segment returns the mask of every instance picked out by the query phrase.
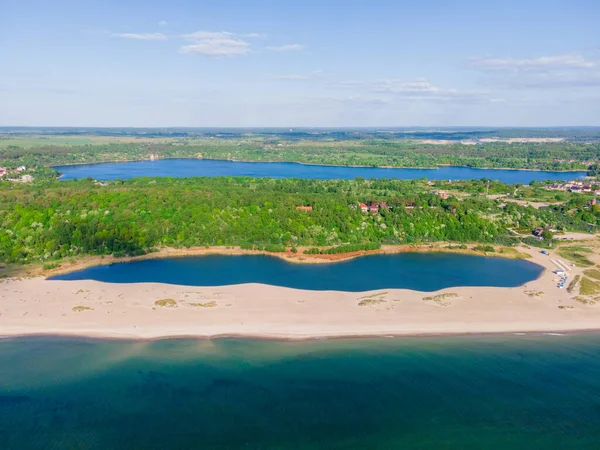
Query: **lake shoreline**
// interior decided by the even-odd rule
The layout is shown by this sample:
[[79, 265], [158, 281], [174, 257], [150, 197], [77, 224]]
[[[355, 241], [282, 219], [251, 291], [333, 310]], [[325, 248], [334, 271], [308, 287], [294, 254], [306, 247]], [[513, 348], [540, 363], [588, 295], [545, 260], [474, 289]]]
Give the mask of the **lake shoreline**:
[[140, 162], [155, 162], [163, 160], [198, 160], [222, 162], [259, 163], [274, 164], [278, 163], [287, 164], [297, 164], [307, 166], [318, 166], [340, 168], [384, 169], [397, 169], [420, 170], [437, 170], [440, 168], [461, 168], [477, 170], [491, 170], [516, 171], [566, 173], [573, 173], [586, 172], [586, 169], [559, 170], [520, 168], [494, 167], [476, 167], [460, 165], [444, 164], [438, 164], [434, 166], [374, 166], [352, 165], [343, 165], [316, 163], [293, 161], [275, 161], [236, 159], [199, 158], [195, 156], [185, 157], [178, 156], [176, 157], [164, 157], [153, 160], [149, 159], [134, 159], [112, 160], [85, 162], [79, 162], [67, 164], [54, 165], [48, 166], [59, 172], [58, 180], [63, 176], [57, 169], [61, 167], [69, 167], [85, 165]]
[[[287, 262], [297, 264], [329, 264], [348, 261], [364, 256], [386, 254], [415, 253], [429, 253], [434, 252], [505, 258], [510, 259], [530, 259], [531, 255], [524, 246], [512, 247], [494, 246], [498, 251], [491, 253], [473, 250], [473, 247], [484, 244], [471, 244], [466, 248], [447, 248], [451, 246], [457, 246], [461, 244], [445, 242], [422, 244], [383, 245], [379, 250], [366, 250], [333, 254], [304, 254], [303, 252], [313, 246], [303, 246], [297, 247], [297, 254], [289, 250], [282, 252], [270, 252], [263, 250], [256, 250], [242, 249], [236, 246], [219, 246], [180, 248], [165, 247], [153, 252], [138, 256], [131, 256], [115, 257], [111, 255], [90, 255], [78, 258], [71, 262], [67, 260], [58, 261], [60, 267], [44, 270], [40, 265], [11, 266], [10, 278], [34, 276], [42, 276], [51, 277], [79, 271], [93, 267], [155, 259], [176, 258], [194, 256], [225, 255], [235, 256], [254, 255], [264, 255], [282, 259]], [[331, 247], [319, 247], [325, 249]]]

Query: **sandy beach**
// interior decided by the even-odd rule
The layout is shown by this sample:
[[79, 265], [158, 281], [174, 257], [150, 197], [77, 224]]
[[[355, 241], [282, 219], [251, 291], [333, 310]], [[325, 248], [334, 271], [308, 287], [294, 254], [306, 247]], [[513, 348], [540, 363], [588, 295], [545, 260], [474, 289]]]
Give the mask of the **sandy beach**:
[[[556, 287], [558, 276], [553, 273], [556, 268], [549, 257], [531, 249], [532, 261], [546, 268], [540, 278], [517, 288], [463, 287], [451, 288], [432, 293], [395, 289], [357, 293], [333, 291], [308, 291], [256, 284], [216, 287], [193, 287], [153, 283], [117, 284], [88, 281], [52, 281], [39, 277], [5, 280], [0, 285], [0, 336], [36, 335], [40, 334], [141, 339], [186, 336], [203, 337], [238, 336], [288, 339], [364, 336], [391, 336], [436, 334], [539, 332], [555, 332], [600, 329], [600, 306], [578, 302], [576, 296]], [[581, 273], [582, 269], [571, 267], [571, 277]]]

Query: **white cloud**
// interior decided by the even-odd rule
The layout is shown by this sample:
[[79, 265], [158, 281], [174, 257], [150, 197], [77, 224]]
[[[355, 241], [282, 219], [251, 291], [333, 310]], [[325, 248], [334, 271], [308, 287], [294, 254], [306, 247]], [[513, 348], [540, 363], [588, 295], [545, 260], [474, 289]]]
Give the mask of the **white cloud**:
[[504, 77], [502, 80], [493, 80], [498, 84], [503, 84], [509, 87], [518, 88], [583, 88], [600, 86], [600, 71], [587, 71], [581, 72], [567, 71], [569, 72], [562, 71], [558, 72], [551, 72], [527, 74], [519, 76]]
[[484, 71], [488, 74], [484, 81], [490, 85], [496, 85], [510, 88], [525, 89], [574, 88], [583, 88], [600, 86], [600, 61], [587, 59], [583, 55], [573, 54], [547, 56], [524, 59], [511, 59], [476, 58], [470, 60], [471, 66]]
[[464, 90], [444, 88], [433, 85], [426, 79], [405, 80], [393, 79], [384, 79], [376, 81], [341, 81], [329, 83], [329, 86], [335, 89], [353, 90], [360, 93], [369, 92], [386, 95], [386, 98], [393, 98], [397, 100], [420, 101], [425, 101], [443, 103], [500, 103], [505, 101], [500, 98], [494, 98], [490, 97], [490, 93], [486, 91]]
[[[445, 102], [468, 103], [488, 103], [492, 101], [487, 92], [479, 91], [473, 91], [441, 88], [433, 85], [424, 79], [419, 79], [410, 81], [406, 81], [393, 79], [379, 80], [372, 85], [372, 90], [379, 93], [385, 93], [392, 94], [398, 97], [411, 100], [424, 100]], [[495, 103], [500, 99], [493, 99]]]
[[313, 100], [322, 106], [326, 106], [330, 107], [341, 104], [357, 106], [375, 106], [390, 105], [393, 103], [393, 99], [388, 97], [377, 97], [354, 95], [356, 96], [322, 98], [316, 98]]
[[243, 37], [248, 38], [252, 38], [256, 39], [261, 38], [265, 38], [266, 36], [266, 34], [260, 33], [246, 33], [248, 34], [244, 34]]
[[200, 31], [182, 36], [191, 43], [180, 48], [181, 53], [189, 53], [209, 57], [228, 57], [244, 55], [251, 52], [250, 44], [242, 39], [236, 34], [228, 32], [219, 32]]
[[166, 21], [163, 20], [158, 22], [158, 26], [163, 27], [164, 27], [169, 25], [167, 21]]
[[332, 88], [343, 89], [352, 89], [360, 87], [364, 85], [364, 83], [362, 82], [350, 80], [346, 80], [342, 81], [339, 81], [331, 83], [330, 85]]
[[582, 55], [568, 54], [567, 55], [545, 56], [534, 58], [517, 59], [509, 58], [504, 59], [496, 58], [474, 58], [470, 60], [472, 66], [478, 68], [486, 70], [504, 70], [525, 71], [544, 70], [560, 68], [563, 69], [587, 69], [596, 67], [600, 64], [596, 61], [592, 61], [586, 60]]
[[304, 75], [296, 74], [294, 75], [271, 75], [270, 74], [271, 78], [283, 80], [304, 80], [309, 79], [309, 75]]
[[306, 74], [298, 74], [282, 75], [270, 74], [269, 76], [272, 78], [282, 80], [306, 80], [323, 76], [326, 73], [322, 70], [315, 70], [311, 72]]
[[297, 51], [303, 50], [305, 47], [304, 45], [296, 44], [286, 44], [288, 45], [274, 46], [267, 46], [266, 49], [270, 51], [282, 52]]
[[128, 39], [141, 40], [157, 41], [158, 40], [165, 40], [168, 38], [164, 34], [160, 33], [122, 33], [118, 34], [114, 33], [110, 35], [113, 37]]

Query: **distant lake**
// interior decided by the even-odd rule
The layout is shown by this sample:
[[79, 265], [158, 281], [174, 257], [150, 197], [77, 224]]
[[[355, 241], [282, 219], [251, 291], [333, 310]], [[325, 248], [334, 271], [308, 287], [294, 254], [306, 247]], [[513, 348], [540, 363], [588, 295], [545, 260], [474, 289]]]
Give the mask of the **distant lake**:
[[126, 179], [145, 176], [152, 177], [190, 177], [245, 176], [259, 178], [350, 179], [356, 178], [413, 179], [426, 178], [434, 180], [463, 180], [484, 178], [513, 184], [517, 183], [528, 184], [532, 181], [557, 180], [565, 180], [584, 177], [586, 172], [560, 172], [488, 169], [477, 169], [462, 167], [440, 167], [435, 169], [379, 168], [310, 165], [290, 163], [237, 162], [218, 160], [190, 159], [165, 159], [156, 161], [146, 161], [92, 164], [65, 166], [55, 166], [56, 170], [63, 175], [62, 180], [89, 178], [104, 180]]
[[600, 448], [600, 334], [550, 336], [538, 335], [519, 336], [436, 337], [285, 342], [231, 339], [134, 341], [72, 339], [47, 337], [0, 339], [0, 446], [1, 450], [76, 449], [101, 450], [205, 450], [229, 449], [294, 450], [388, 449], [409, 450], [511, 450], [530, 449], [559, 450], [596, 450]]
[[370, 255], [343, 262], [327, 264], [294, 264], [275, 257], [262, 255], [229, 256], [215, 255], [147, 260], [94, 267], [80, 271], [53, 277], [52, 280], [92, 280], [115, 283], [128, 283], [151, 282], [196, 286], [218, 286], [248, 283], [259, 283], [306, 290], [332, 290], [356, 292], [388, 288], [402, 288], [428, 292], [451, 287], [466, 286], [516, 287], [537, 278], [544, 268], [529, 261], [444, 253], [404, 253], [389, 255]]

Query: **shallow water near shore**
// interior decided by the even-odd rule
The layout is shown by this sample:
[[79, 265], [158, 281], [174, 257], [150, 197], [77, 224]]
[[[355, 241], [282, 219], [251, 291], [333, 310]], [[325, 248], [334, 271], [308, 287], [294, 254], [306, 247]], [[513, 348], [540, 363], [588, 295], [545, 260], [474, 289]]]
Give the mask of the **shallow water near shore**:
[[405, 179], [415, 179], [424, 178], [440, 180], [464, 180], [484, 178], [509, 183], [521, 183], [528, 184], [532, 181], [565, 180], [584, 177], [586, 172], [561, 172], [522, 170], [485, 169], [445, 166], [433, 169], [393, 168], [376, 168], [312, 165], [284, 162], [267, 163], [263, 162], [238, 162], [218, 160], [180, 159], [165, 159], [157, 161], [118, 162], [64, 166], [56, 166], [55, 169], [62, 174], [61, 180], [80, 179], [90, 177], [99, 180], [126, 179], [143, 176], [156, 177], [160, 176], [175, 177], [188, 177], [247, 176], [251, 177], [327, 179], [353, 179], [357, 177], [370, 178]]
[[536, 279], [543, 271], [543, 267], [528, 261], [444, 253], [403, 253], [388, 255], [369, 255], [342, 262], [327, 264], [294, 264], [275, 257], [260, 255], [227, 256], [219, 255], [196, 256], [147, 260], [92, 267], [84, 270], [56, 276], [50, 280], [92, 280], [115, 283], [155, 282], [194, 286], [220, 286], [247, 283], [259, 283], [306, 290], [331, 290], [356, 292], [388, 288], [400, 288], [431, 292], [445, 288], [463, 286], [515, 287]]
[[203, 340], [115, 341], [43, 337], [0, 340], [0, 449], [75, 448], [98, 449], [223, 449], [227, 448], [280, 449], [391, 448], [429, 449], [433, 448], [474, 449], [564, 448], [593, 449], [600, 448], [600, 334], [548, 335], [437, 337], [286, 342], [231, 339]]

